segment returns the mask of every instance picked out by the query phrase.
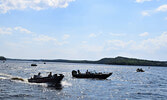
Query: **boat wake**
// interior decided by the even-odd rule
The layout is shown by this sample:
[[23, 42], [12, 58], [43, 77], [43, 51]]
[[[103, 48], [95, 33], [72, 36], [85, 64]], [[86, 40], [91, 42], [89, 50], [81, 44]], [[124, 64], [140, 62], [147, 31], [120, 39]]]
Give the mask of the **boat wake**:
[[24, 81], [24, 79], [22, 78], [16, 77], [12, 77], [11, 80], [13, 80]]
[[0, 80], [11, 80], [11, 81], [24, 83], [32, 85], [36, 85], [44, 87], [51, 87], [55, 89], [62, 89], [64, 87], [72, 86], [72, 84], [67, 82], [68, 81], [62, 81], [61, 84], [55, 84], [57, 85], [53, 84], [39, 83], [29, 83], [28, 80], [20, 77], [7, 74], [3, 73], [0, 73]]
[[0, 79], [6, 79], [12, 77], [12, 75], [4, 74], [5, 73], [0, 73]]
[[63, 81], [60, 83], [64, 86], [72, 86], [72, 84], [67, 82], [68, 81]]
[[32, 85], [39, 85], [45, 87], [46, 87], [48, 86], [44, 83], [39, 83], [41, 84], [37, 83], [29, 83], [28, 80], [20, 77], [14, 76], [8, 74], [0, 73], [0, 81], [1, 79], [4, 80], [11, 80], [12, 81], [24, 83]]
[[23, 81], [21, 82], [25, 81], [26, 83], [26, 79], [20, 78], [22, 77], [13, 76], [8, 74], [0, 73], [0, 79], [6, 79], [18, 81]]

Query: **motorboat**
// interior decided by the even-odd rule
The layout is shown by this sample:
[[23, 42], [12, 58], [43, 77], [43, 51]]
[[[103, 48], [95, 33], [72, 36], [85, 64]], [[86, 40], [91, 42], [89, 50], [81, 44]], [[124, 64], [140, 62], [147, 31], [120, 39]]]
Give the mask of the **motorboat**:
[[64, 77], [64, 75], [62, 74], [58, 74], [60, 75], [54, 74], [53, 76], [51, 75], [46, 76], [48, 77], [44, 77], [40, 76], [40, 74], [36, 75], [35, 75], [29, 79], [28, 78], [28, 82], [35, 83], [60, 83], [61, 81]]
[[80, 73], [79, 69], [78, 72], [74, 70], [72, 72], [72, 76], [76, 78], [92, 78], [101, 79], [105, 79], [112, 75], [112, 71], [111, 73], [104, 73], [98, 72], [100, 73], [93, 72], [95, 73], [91, 72], [88, 72], [88, 71], [85, 73]]
[[141, 68], [137, 68], [136, 71], [139, 72], [146, 72]]

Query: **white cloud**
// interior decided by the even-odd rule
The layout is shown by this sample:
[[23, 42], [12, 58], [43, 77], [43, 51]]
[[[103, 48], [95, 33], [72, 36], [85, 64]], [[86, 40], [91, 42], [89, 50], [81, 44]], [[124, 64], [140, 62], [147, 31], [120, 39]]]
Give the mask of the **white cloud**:
[[136, 0], [137, 3], [142, 3], [146, 1], [153, 1], [151, 0]]
[[[144, 40], [139, 41], [131, 40], [127, 41], [119, 40], [108, 40], [106, 43], [106, 50], [110, 50], [108, 51], [115, 50], [117, 51], [124, 50], [124, 52], [126, 51], [130, 53], [130, 52], [134, 52], [140, 54], [153, 54], [157, 53], [162, 50], [163, 50], [163, 52], [165, 47], [167, 50], [167, 32], [163, 32], [161, 35], [153, 38], [151, 38]], [[145, 34], [147, 34], [146, 32]]]
[[28, 33], [28, 34], [32, 33], [32, 32], [24, 28], [20, 27], [15, 27], [14, 30], [19, 31], [24, 33]]
[[98, 36], [96, 35], [98, 34], [93, 33], [89, 34], [90, 39], [91, 38], [94, 38]]
[[166, 5], [162, 5], [155, 10], [155, 11], [159, 12], [157, 11], [163, 11], [163, 12], [167, 11], [167, 5], [165, 4]]
[[108, 33], [112, 36], [125, 36], [127, 34], [125, 34], [121, 33], [123, 34], [119, 33]]
[[167, 5], [165, 4], [166, 5], [162, 5], [155, 9], [144, 11], [140, 13], [144, 16], [150, 16], [152, 14], [159, 12], [163, 12], [167, 11]]
[[46, 42], [50, 42], [52, 44], [61, 46], [69, 43], [69, 42], [64, 40], [62, 41], [57, 40], [55, 37], [53, 37], [45, 35], [38, 35], [34, 37], [33, 36], [33, 41], [35, 41], [39, 43], [40, 44], [42, 44]]
[[143, 44], [146, 44], [151, 45], [149, 44], [153, 45], [154, 49], [156, 47], [158, 49], [159, 49], [164, 46], [166, 46], [167, 48], [167, 32], [163, 32], [161, 35], [152, 39], [150, 39], [143, 41]]
[[85, 44], [80, 46], [83, 51], [91, 52], [96, 53], [102, 52], [104, 48], [103, 46], [95, 45]]
[[139, 36], [144, 37], [149, 35], [149, 33], [148, 32], [144, 32], [144, 33], [139, 34]]
[[65, 40], [69, 38], [71, 36], [68, 34], [64, 34], [63, 36], [63, 40]]
[[165, 17], [165, 20], [167, 20], [167, 17]]
[[87, 41], [82, 41], [82, 44], [87, 44], [89, 42]]
[[12, 34], [12, 29], [10, 28], [0, 28], [0, 34], [5, 34], [3, 35], [8, 34]]
[[68, 6], [69, 2], [76, 1], [74, 0], [0, 0], [0, 13], [6, 13], [10, 10], [23, 10], [28, 8], [36, 10], [40, 10], [50, 8], [48, 7], [54, 8], [58, 8], [56, 7], [62, 8], [66, 8]]
[[150, 15], [148, 11], [143, 11], [140, 13], [144, 16], [150, 16]]
[[55, 45], [64, 46], [62, 45], [69, 44], [69, 42], [67, 41], [62, 41], [60, 42], [56, 42]]
[[36, 37], [32, 40], [43, 42], [41, 41], [45, 42], [52, 41], [57, 41], [57, 39], [52, 37], [50, 37], [46, 35], [40, 35]]
[[123, 42], [125, 41], [119, 40], [109, 40], [108, 39], [107, 44], [110, 45], [115, 48], [125, 48], [126, 47], [134, 41]]
[[144, 11], [143, 11], [140, 13], [144, 16], [150, 16], [152, 14], [159, 12], [163, 12], [167, 11], [167, 4], [163, 4], [165, 5], [162, 5], [155, 9]]
[[0, 34], [13, 34], [15, 31], [21, 33], [26, 33], [28, 34], [33, 33], [27, 29], [20, 27], [16, 27], [12, 28], [8, 27], [2, 27], [4, 28], [0, 28]]
[[41, 34], [37, 34], [33, 32], [32, 32], [29, 30], [25, 28], [18, 26], [13, 28], [5, 27], [0, 28], [0, 36], [1, 34], [4, 35], [8, 35], [10, 34], [17, 35], [21, 33], [28, 34], [27, 36], [26, 34], [26, 38], [23, 34], [23, 37], [21, 34], [19, 38], [16, 38], [19, 40], [20, 38], [23, 44], [23, 42], [26, 43], [33, 43], [31, 42], [30, 41], [30, 40], [34, 42], [34, 43], [41, 44], [46, 43], [44, 42], [49, 42], [53, 44], [61, 46], [61, 45], [68, 44], [69, 42], [65, 40], [67, 39], [71, 36], [67, 34], [65, 34], [61, 37], [64, 37], [60, 40], [58, 40], [54, 37], [49, 36]]
[[153, 52], [151, 53], [157, 52], [155, 51], [162, 49], [160, 48], [166, 47], [167, 49], [167, 32], [163, 32], [161, 35], [154, 38], [152, 38], [145, 40], [138, 42], [140, 43], [135, 43], [131, 44], [131, 45], [130, 49], [135, 50], [149, 52], [147, 53]]

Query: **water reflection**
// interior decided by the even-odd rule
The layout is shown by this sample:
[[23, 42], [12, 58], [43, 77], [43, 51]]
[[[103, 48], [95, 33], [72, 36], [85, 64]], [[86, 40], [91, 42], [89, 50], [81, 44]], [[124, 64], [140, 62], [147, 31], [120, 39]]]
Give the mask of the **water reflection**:
[[48, 83], [48, 86], [46, 86], [50, 89], [61, 90], [63, 89], [63, 87], [61, 83], [53, 84], [55, 83]]

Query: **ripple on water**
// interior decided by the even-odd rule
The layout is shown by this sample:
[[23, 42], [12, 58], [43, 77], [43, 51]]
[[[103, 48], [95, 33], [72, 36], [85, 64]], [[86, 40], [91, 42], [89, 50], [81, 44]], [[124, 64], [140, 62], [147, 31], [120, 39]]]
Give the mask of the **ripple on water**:
[[135, 95], [132, 97], [136, 96], [135, 97], [146, 99], [153, 99], [157, 98], [158, 99], [165, 100], [166, 97], [167, 99], [167, 96], [166, 95], [162, 95], [157, 93], [145, 92], [141, 92], [143, 93], [139, 92], [131, 95]]
[[[155, 99], [166, 100], [167, 92], [167, 78], [165, 77], [167, 69], [159, 67], [154, 68], [150, 68], [150, 69], [143, 73], [138, 73], [134, 71], [139, 67], [137, 66], [127, 66], [105, 65], [88, 64], [58, 63], [51, 63], [47, 62], [47, 64], [43, 64], [39, 62], [35, 62], [39, 65], [36, 67], [31, 67], [30, 64], [34, 62], [9, 62], [11, 63], [6, 62], [6, 64], [0, 64], [0, 99], [16, 100], [20, 99], [20, 100], [24, 99], [31, 100], [43, 99], [46, 100], [69, 99], [73, 100], [80, 99], [89, 99], [87, 100], [94, 99], [120, 100], [131, 99], [141, 99], [146, 100], [151, 99], [149, 100]], [[39, 73], [37, 72], [41, 72], [43, 76], [47, 75], [47, 72], [59, 73], [63, 73], [65, 76], [63, 80], [62, 79], [61, 90], [58, 85], [55, 89], [55, 87], [44, 84], [30, 83], [26, 80], [33, 75]], [[113, 72], [113, 74], [106, 80], [79, 79], [72, 78], [71, 72], [74, 68], [75, 70], [79, 69], [83, 72], [87, 70], [94, 70], [104, 72]], [[19, 81], [19, 77], [25, 80], [23, 81]], [[13, 81], [10, 79], [16, 77]], [[144, 69], [145, 67], [141, 67]]]

